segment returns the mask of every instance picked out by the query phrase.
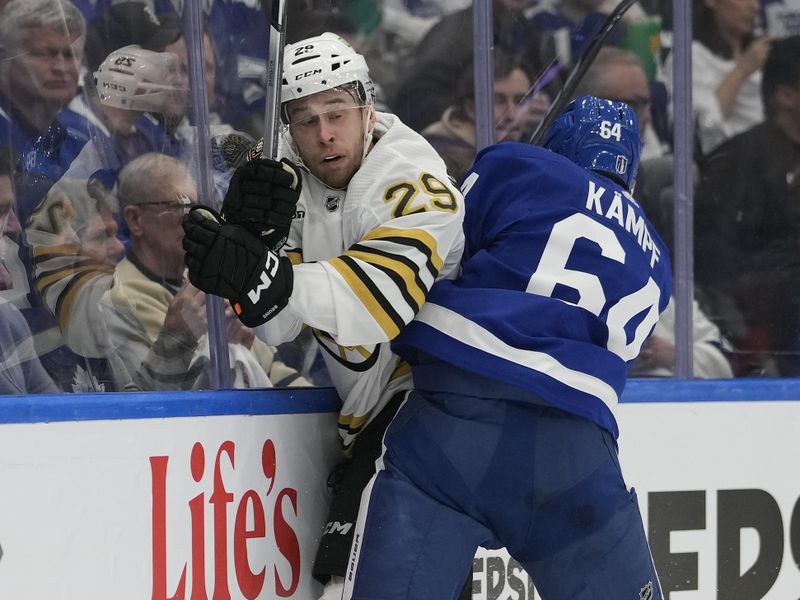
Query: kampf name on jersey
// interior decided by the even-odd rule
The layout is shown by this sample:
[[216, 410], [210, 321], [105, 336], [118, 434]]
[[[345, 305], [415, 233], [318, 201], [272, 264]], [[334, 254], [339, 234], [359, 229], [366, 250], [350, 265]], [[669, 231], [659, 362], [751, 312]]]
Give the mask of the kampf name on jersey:
[[620, 186], [546, 149], [519, 143], [505, 143], [482, 150], [465, 180], [465, 247], [458, 279], [436, 283], [416, 319], [396, 338], [393, 348], [413, 365], [426, 354], [497, 381], [527, 389], [546, 402], [589, 419], [618, 436], [613, 410], [625, 385], [627, 368], [653, 329], [671, 294], [671, 274], [667, 249], [634, 199]]

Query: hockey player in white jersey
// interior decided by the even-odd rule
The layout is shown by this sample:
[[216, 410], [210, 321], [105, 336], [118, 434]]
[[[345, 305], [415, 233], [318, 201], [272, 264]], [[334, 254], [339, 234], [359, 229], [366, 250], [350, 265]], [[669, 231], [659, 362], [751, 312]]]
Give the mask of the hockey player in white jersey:
[[668, 303], [671, 281], [668, 251], [631, 195], [641, 150], [636, 114], [628, 105], [587, 96], [572, 102], [548, 131], [543, 147], [508, 142], [483, 149], [465, 180], [465, 246], [458, 278], [436, 282], [417, 318], [394, 340], [392, 348], [411, 363], [415, 386], [387, 430], [377, 473], [364, 492], [345, 583], [344, 600], [454, 600], [478, 546], [506, 549], [530, 575], [543, 600], [661, 600], [662, 595], [633, 490], [627, 490], [617, 457], [615, 407], [625, 383], [627, 369]]
[[312, 327], [342, 403], [338, 423], [343, 446], [352, 459], [335, 475], [335, 495], [314, 566], [314, 576], [329, 583], [324, 598], [339, 598], [361, 492], [373, 473], [384, 430], [411, 385], [410, 367], [391, 352], [389, 342], [415, 317], [435, 280], [453, 275], [463, 247], [463, 206], [461, 193], [449, 182], [445, 165], [430, 145], [393, 115], [375, 112], [373, 86], [364, 59], [337, 35], [325, 34], [286, 46], [280, 112], [286, 130], [281, 161], [256, 159], [235, 171], [220, 216], [207, 209], [194, 210], [186, 217], [184, 245], [190, 280], [202, 290], [229, 298], [238, 308], [240, 319], [251, 327], [266, 323], [256, 331], [269, 345], [294, 339], [304, 326]]

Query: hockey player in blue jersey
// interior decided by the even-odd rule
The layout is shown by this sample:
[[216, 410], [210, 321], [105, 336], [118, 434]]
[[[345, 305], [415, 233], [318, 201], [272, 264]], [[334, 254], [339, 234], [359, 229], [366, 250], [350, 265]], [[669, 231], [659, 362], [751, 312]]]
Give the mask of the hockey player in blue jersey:
[[458, 279], [437, 282], [415, 320], [397, 337], [393, 347], [412, 364], [415, 388], [388, 429], [378, 471], [364, 493], [345, 583], [345, 600], [448, 600], [456, 597], [478, 547], [504, 547], [526, 569], [544, 600], [660, 600], [662, 596], [634, 492], [625, 486], [617, 456], [615, 407], [625, 384], [627, 370], [669, 301], [671, 281], [668, 252], [630, 192], [634, 185], [641, 147], [636, 116], [628, 105], [587, 96], [572, 101], [548, 132], [543, 148], [515, 142], [491, 146], [480, 153], [464, 182], [466, 244]]

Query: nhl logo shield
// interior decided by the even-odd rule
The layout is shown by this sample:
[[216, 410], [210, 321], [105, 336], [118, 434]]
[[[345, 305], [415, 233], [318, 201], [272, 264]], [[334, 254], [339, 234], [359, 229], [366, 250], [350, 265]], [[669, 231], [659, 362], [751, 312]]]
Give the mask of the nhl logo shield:
[[615, 166], [617, 173], [622, 174], [626, 173], [628, 164], [628, 159], [622, 155], [618, 155], [616, 159], [616, 164]]
[[339, 207], [340, 200], [339, 196], [335, 196], [331, 195], [332, 196], [327, 196], [325, 206], [328, 212], [335, 212]]
[[653, 585], [652, 581], [646, 584], [639, 592], [639, 600], [652, 600], [653, 596]]

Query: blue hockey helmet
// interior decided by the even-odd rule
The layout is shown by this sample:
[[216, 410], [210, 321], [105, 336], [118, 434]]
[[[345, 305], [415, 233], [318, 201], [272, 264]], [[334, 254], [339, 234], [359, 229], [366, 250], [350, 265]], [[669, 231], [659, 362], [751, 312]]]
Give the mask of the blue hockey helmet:
[[598, 172], [622, 184], [630, 190], [638, 170], [642, 145], [636, 113], [631, 107], [623, 102], [608, 100], [592, 96], [582, 96], [572, 101], [550, 127], [544, 139], [543, 146], [568, 158], [586, 169]]

